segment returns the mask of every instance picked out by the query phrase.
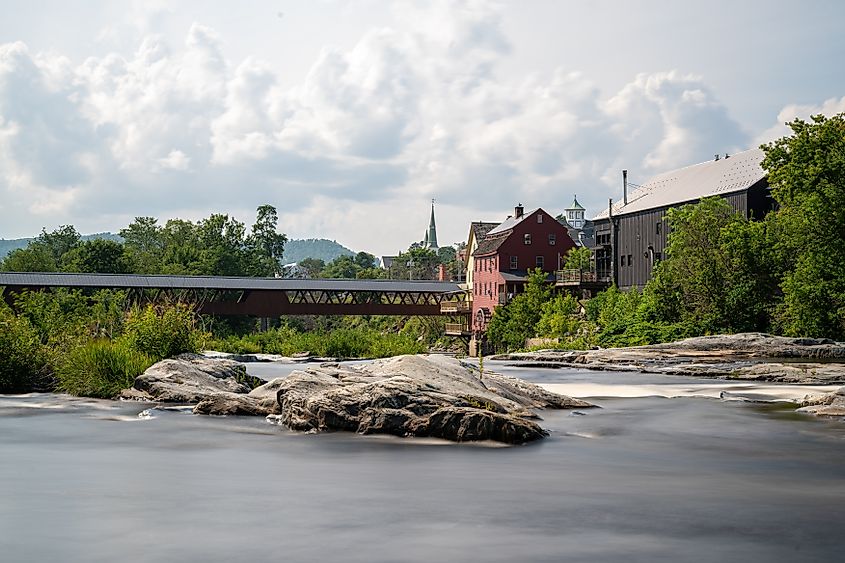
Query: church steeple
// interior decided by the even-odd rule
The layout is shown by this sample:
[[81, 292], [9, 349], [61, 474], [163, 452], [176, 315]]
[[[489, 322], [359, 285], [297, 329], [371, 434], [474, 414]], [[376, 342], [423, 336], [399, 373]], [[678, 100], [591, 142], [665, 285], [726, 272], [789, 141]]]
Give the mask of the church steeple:
[[438, 249], [434, 208], [435, 199], [432, 199], [431, 213], [430, 218], [430, 223], [425, 235], [424, 244], [425, 247], [434, 250]]

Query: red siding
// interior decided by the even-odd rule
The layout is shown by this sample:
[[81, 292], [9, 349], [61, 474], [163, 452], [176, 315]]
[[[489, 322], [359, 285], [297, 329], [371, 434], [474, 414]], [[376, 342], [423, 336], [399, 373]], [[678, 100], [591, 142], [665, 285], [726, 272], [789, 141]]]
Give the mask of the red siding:
[[[571, 248], [576, 246], [569, 236], [567, 231], [554, 217], [543, 210], [539, 208], [515, 226], [507, 238], [494, 253], [482, 256], [476, 256], [473, 289], [473, 330], [485, 330], [486, 322], [479, 323], [479, 311], [486, 308], [491, 314], [499, 304], [499, 293], [509, 294], [515, 283], [510, 282], [510, 288], [501, 273], [517, 273], [524, 276], [525, 271], [536, 268], [538, 256], [543, 258], [543, 271], [554, 272], [558, 267], [559, 258], [563, 259]], [[516, 257], [517, 261], [516, 271], [510, 269], [511, 257]], [[531, 244], [525, 244], [525, 234], [531, 235]], [[555, 241], [553, 246], [549, 241], [549, 235], [554, 235]], [[537, 222], [537, 214], [543, 214], [542, 223]]]

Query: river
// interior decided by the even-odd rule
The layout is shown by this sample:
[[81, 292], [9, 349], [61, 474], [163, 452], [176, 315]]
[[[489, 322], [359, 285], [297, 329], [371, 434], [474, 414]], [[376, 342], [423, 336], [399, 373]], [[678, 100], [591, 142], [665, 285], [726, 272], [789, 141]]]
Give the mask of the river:
[[[719, 399], [712, 380], [565, 369], [509, 368], [489, 361], [486, 366], [563, 390], [582, 392], [602, 409], [542, 412], [549, 439], [525, 446], [458, 445], [435, 440], [365, 437], [348, 433], [296, 434], [257, 418], [196, 417], [184, 409], [149, 409], [144, 405], [39, 394], [0, 397], [0, 558], [3, 562], [322, 561], [720, 561], [840, 561], [845, 547], [845, 424], [798, 415], [782, 405]], [[249, 370], [265, 378], [289, 372], [291, 366], [253, 363]], [[744, 391], [756, 394], [778, 386], [750, 385]]]

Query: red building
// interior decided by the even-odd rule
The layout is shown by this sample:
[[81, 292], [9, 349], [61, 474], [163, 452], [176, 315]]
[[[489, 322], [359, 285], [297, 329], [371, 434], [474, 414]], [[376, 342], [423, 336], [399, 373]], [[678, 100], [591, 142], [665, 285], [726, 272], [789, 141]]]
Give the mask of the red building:
[[515, 206], [515, 213], [482, 237], [473, 253], [472, 287], [467, 288], [472, 294], [472, 331], [484, 331], [496, 307], [507, 303], [514, 295], [523, 292], [529, 270], [539, 268], [550, 274], [550, 281], [554, 280], [554, 272], [561, 267], [569, 250], [576, 246], [565, 227], [542, 208], [526, 213], [521, 205]]

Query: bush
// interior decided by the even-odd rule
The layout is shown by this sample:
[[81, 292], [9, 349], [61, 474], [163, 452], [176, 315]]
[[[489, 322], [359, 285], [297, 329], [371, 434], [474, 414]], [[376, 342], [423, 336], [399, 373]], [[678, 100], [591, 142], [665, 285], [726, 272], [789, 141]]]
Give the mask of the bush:
[[193, 310], [185, 305], [178, 304], [161, 309], [149, 305], [143, 309], [135, 309], [130, 312], [125, 322], [125, 339], [134, 349], [150, 356], [156, 360], [167, 358], [186, 352], [198, 352], [203, 344], [204, 336], [196, 327], [196, 316]]
[[40, 390], [44, 387], [44, 380], [42, 376], [46, 369], [46, 357], [37, 333], [26, 318], [16, 316], [9, 310], [4, 307], [0, 309], [0, 393], [16, 393]]
[[59, 389], [74, 395], [104, 398], [111, 398], [118, 394], [120, 390], [131, 386], [135, 378], [153, 364], [155, 360], [148, 355], [133, 349], [125, 342], [115, 342], [107, 340], [92, 340], [71, 350], [67, 356], [61, 361], [56, 371], [59, 382]]

